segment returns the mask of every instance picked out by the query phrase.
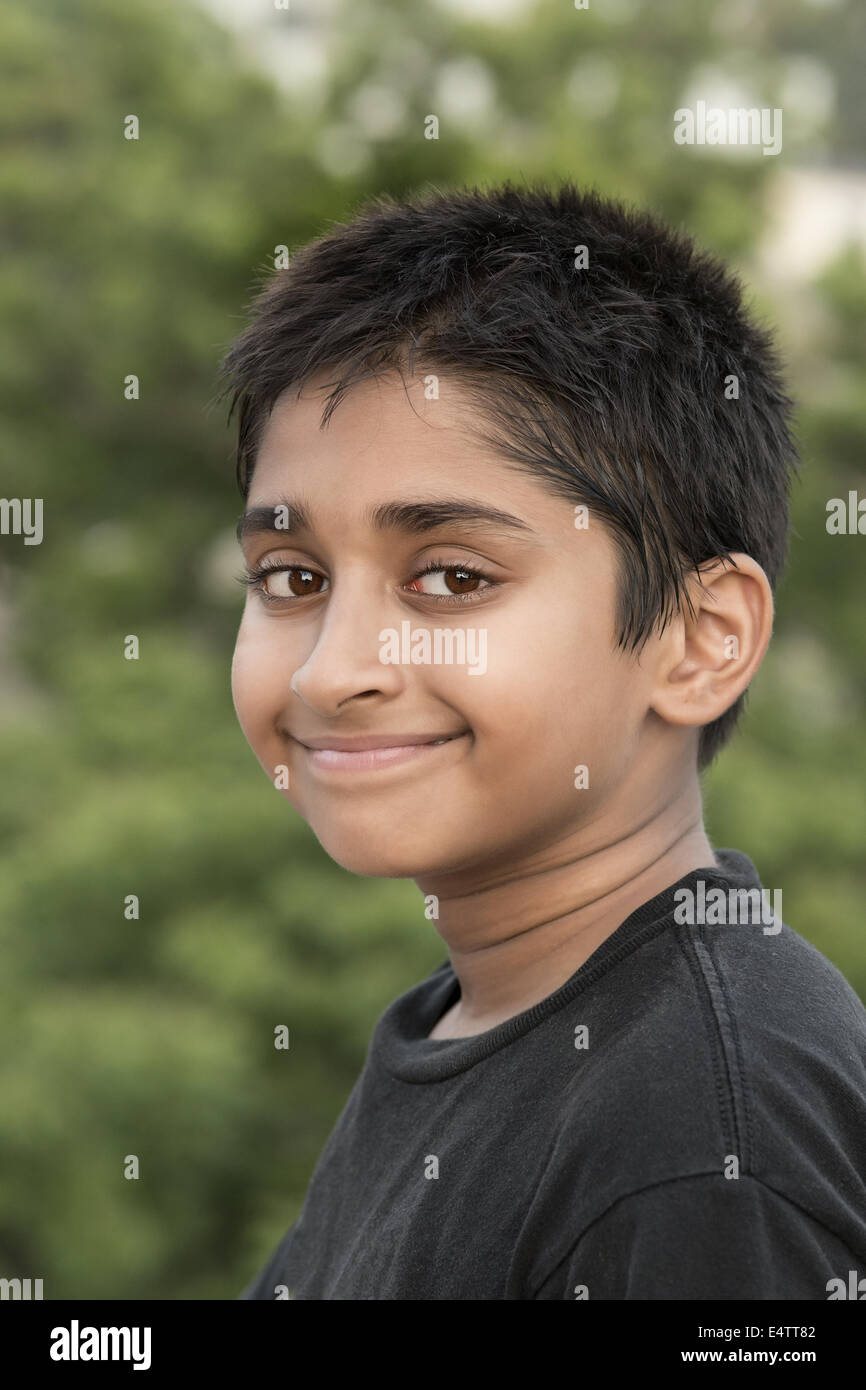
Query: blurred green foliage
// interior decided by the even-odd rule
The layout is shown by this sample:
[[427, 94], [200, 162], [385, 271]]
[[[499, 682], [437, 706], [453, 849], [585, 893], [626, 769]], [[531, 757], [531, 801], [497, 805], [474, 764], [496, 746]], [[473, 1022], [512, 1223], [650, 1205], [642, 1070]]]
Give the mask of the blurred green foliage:
[[[45, 541], [36, 548], [2, 537], [0, 609], [0, 937], [0, 1273], [44, 1278], [46, 1298], [234, 1298], [297, 1214], [314, 1162], [359, 1071], [372, 1028], [383, 1007], [446, 956], [412, 884], [361, 879], [338, 869], [263, 776], [236, 723], [229, 691], [230, 657], [243, 594], [226, 575], [237, 513], [232, 437], [214, 406], [216, 365], [277, 245], [299, 246], [373, 193], [562, 174], [652, 207], [737, 263], [787, 342], [804, 456], [789, 574], [779, 592], [776, 631], [739, 737], [704, 780], [711, 841], [745, 850], [769, 887], [784, 886], [785, 919], [831, 958], [866, 999], [866, 949], [863, 938], [864, 541], [825, 533], [826, 500], [866, 486], [866, 359], [862, 331], [866, 286], [862, 258], [849, 252], [802, 295], [809, 328], [750, 273], [774, 159], [729, 159], [673, 145], [671, 116], [696, 72], [732, 67], [776, 105], [789, 60], [822, 59], [838, 80], [836, 109], [814, 148], [844, 158], [862, 122], [851, 55], [863, 26], [856, 5], [654, 3], [620, 0], [582, 12], [547, 2], [487, 25], [416, 0], [342, 4], [330, 24], [329, 76], [318, 101], [296, 98], [255, 67], [239, 40], [190, 3], [9, 0], [0, 13], [3, 226], [0, 271], [3, 495], [45, 499]], [[493, 105], [478, 121], [443, 118], [438, 141], [424, 140], [424, 117], [443, 103], [441, 79], [470, 81], [483, 68]], [[404, 115], [390, 136], [359, 132], [353, 99], [370, 82], [398, 94]], [[355, 145], [355, 172], [336, 173], [331, 149]], [[815, 155], [806, 138], [785, 148], [788, 162]], [[122, 659], [125, 634], [140, 636], [140, 661]], [[140, 376], [141, 400], [124, 399], [123, 379]], [[140, 117], [141, 139], [122, 138], [127, 114]], [[126, 1155], [139, 1155], [140, 1180], [124, 1179]], [[287, 1053], [272, 1044], [279, 1023], [291, 1029]], [[124, 899], [139, 894], [140, 919], [125, 919]]]

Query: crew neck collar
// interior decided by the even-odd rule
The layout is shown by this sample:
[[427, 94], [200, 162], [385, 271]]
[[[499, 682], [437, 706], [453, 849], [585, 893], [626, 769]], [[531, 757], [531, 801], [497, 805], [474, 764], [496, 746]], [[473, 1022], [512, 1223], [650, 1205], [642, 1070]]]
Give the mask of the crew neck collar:
[[371, 1059], [397, 1079], [415, 1083], [432, 1083], [450, 1079], [520, 1038], [575, 999], [601, 975], [644, 942], [673, 925], [674, 893], [683, 888], [694, 888], [699, 880], [711, 880], [738, 888], [761, 888], [760, 879], [752, 860], [736, 849], [715, 849], [714, 854], [719, 867], [696, 868], [640, 906], [621, 923], [562, 986], [529, 1009], [480, 1034], [454, 1039], [431, 1039], [428, 1035], [436, 1022], [459, 996], [459, 982], [449, 960], [445, 960], [433, 973], [392, 1002], [379, 1019], [370, 1044]]

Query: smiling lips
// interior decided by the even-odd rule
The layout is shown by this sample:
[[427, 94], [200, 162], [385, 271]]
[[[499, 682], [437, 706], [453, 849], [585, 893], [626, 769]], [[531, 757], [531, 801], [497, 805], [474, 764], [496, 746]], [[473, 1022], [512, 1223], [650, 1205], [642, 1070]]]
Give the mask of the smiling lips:
[[386, 735], [372, 735], [353, 737], [328, 736], [295, 741], [305, 749], [310, 765], [321, 770], [358, 771], [373, 770], [436, 755], [434, 751], [467, 735], [468, 730], [455, 733]]

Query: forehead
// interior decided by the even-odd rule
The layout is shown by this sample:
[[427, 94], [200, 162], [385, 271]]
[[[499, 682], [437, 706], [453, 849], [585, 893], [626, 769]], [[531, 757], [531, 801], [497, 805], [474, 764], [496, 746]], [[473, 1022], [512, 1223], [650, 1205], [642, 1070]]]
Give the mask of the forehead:
[[[316, 468], [333, 470], [354, 469], [356, 486], [381, 467], [386, 472], [398, 465], [404, 471], [437, 463], [443, 471], [458, 460], [465, 464], [469, 457], [480, 459], [480, 446], [470, 438], [468, 428], [474, 412], [458, 386], [436, 380], [439, 396], [431, 395], [431, 383], [422, 377], [408, 377], [405, 382], [394, 372], [360, 382], [345, 393], [323, 429], [321, 419], [333, 378], [324, 375], [281, 394], [263, 428], [253, 476], [253, 488], [261, 490], [263, 478], [272, 484], [281, 477], [306, 478]], [[490, 464], [503, 464], [488, 450]]]
[[424, 375], [401, 377], [395, 372], [354, 385], [342, 398], [323, 429], [320, 421], [334, 376], [323, 375], [298, 388], [290, 388], [280, 396], [263, 428], [247, 506], [267, 505], [285, 493], [303, 493], [320, 504], [366, 507], [371, 499], [384, 500], [413, 491], [420, 495], [495, 499], [507, 493], [513, 510], [547, 511], [551, 518], [569, 512], [568, 502], [556, 498], [532, 474], [519, 468], [478, 435], [480, 430], [489, 431], [494, 422], [482, 416], [468, 395], [449, 378]]

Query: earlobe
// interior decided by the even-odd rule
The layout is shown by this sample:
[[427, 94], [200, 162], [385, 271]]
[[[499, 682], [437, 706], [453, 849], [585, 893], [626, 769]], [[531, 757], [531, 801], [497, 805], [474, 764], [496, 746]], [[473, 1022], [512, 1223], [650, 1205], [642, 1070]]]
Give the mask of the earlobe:
[[721, 716], [747, 687], [760, 666], [771, 637], [774, 612], [772, 590], [763, 568], [750, 556], [734, 552], [728, 561], [717, 560], [701, 567], [700, 576], [694, 575], [688, 587], [694, 614], [684, 608], [672, 625], [667, 652], [659, 667], [659, 679], [650, 707], [668, 723], [685, 726], [706, 725]]

